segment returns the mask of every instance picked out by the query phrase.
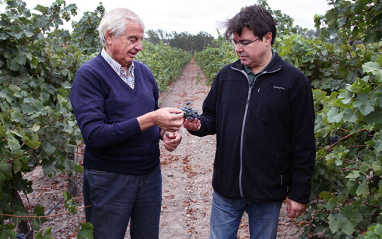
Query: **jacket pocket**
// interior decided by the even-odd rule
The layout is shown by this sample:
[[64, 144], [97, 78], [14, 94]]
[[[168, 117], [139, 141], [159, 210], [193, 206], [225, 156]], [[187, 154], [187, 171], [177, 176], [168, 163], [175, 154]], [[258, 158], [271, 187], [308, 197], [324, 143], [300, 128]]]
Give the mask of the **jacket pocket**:
[[253, 91], [254, 97], [256, 101], [256, 108], [255, 117], [264, 122], [276, 128], [286, 134], [289, 132], [290, 124], [290, 114], [289, 97], [290, 91], [287, 87], [270, 82], [262, 84], [258, 88]]

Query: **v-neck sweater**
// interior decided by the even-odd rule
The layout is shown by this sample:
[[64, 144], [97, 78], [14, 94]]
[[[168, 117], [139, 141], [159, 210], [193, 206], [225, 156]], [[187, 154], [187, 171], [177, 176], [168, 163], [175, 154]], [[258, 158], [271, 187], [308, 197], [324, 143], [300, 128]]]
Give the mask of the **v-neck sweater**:
[[136, 117], [158, 109], [158, 100], [159, 94], [156, 81], [148, 66], [134, 60], [135, 88], [130, 88], [118, 75], [100, 54], [79, 68], [75, 76], [70, 95], [71, 104], [85, 143], [84, 168], [118, 173], [139, 175], [149, 173], [159, 165], [159, 129], [156, 125], [142, 132]]

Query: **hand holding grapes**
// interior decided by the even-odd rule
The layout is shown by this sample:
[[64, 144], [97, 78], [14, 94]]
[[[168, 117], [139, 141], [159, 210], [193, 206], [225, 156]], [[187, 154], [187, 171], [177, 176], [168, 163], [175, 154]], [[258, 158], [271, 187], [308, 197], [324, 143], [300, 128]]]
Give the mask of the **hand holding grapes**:
[[190, 102], [189, 100], [187, 103], [186, 101], [186, 106], [183, 106], [185, 107], [181, 109], [184, 113], [184, 119], [183, 126], [187, 129], [193, 131], [197, 131], [199, 130], [201, 126], [200, 117], [197, 110], [190, 107], [189, 108]]
[[154, 124], [167, 131], [173, 132], [178, 131], [182, 124], [183, 112], [175, 108], [162, 108], [155, 111], [156, 115], [156, 117], [154, 117]]
[[201, 121], [196, 118], [192, 119], [194, 120], [186, 119], [184, 119], [183, 126], [187, 129], [193, 131], [197, 131], [199, 130], [201, 126]]
[[178, 131], [181, 126], [182, 126], [183, 120], [183, 112], [180, 110], [176, 108], [160, 108], [160, 109], [147, 113], [141, 116], [137, 117], [138, 122], [142, 131], [142, 132], [153, 126], [157, 126], [164, 130], [172, 132]]

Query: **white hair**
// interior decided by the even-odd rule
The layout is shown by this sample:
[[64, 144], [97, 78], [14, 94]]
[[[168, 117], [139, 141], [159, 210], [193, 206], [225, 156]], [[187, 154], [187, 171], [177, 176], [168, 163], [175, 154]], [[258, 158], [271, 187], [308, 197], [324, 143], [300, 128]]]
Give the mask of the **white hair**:
[[127, 21], [132, 21], [138, 23], [140, 27], [144, 30], [145, 27], [141, 19], [133, 12], [128, 9], [124, 8], [117, 8], [105, 14], [101, 21], [98, 29], [99, 33], [100, 41], [103, 46], [106, 46], [106, 31], [111, 30], [110, 34], [117, 38], [122, 34], [124, 34], [126, 30], [126, 27]]

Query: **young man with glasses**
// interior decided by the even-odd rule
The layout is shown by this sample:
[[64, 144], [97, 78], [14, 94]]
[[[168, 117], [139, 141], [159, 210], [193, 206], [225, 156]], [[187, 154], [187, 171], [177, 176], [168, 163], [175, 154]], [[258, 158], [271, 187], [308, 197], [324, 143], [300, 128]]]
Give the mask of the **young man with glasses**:
[[236, 238], [242, 216], [245, 210], [249, 217], [249, 226], [251, 238], [271, 239], [276, 238], [279, 214], [282, 203], [288, 196], [287, 209], [289, 218], [296, 218], [303, 214], [309, 201], [315, 157], [314, 121], [315, 117], [311, 87], [309, 81], [300, 70], [283, 60], [272, 48], [276, 35], [276, 24], [269, 12], [258, 6], [251, 6], [244, 9], [226, 23], [225, 39], [233, 41], [239, 60], [223, 67], [215, 78], [210, 91], [203, 104], [203, 113], [200, 120], [186, 120], [183, 125], [192, 134], [198, 136], [216, 134], [217, 144], [212, 184], [214, 189], [210, 225], [210, 239]]

